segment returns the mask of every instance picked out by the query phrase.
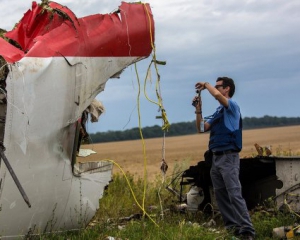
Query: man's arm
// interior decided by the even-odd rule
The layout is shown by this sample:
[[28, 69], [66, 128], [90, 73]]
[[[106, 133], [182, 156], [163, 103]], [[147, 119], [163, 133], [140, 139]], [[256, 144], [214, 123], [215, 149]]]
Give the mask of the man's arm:
[[[202, 120], [202, 116], [201, 114], [197, 114], [196, 112], [196, 127], [198, 131], [198, 133], [201, 133], [200, 124], [203, 119]], [[206, 122], [204, 122], [204, 132], [208, 131], [210, 128], [210, 124]]]
[[198, 98], [200, 97], [196, 97], [195, 96], [194, 101], [196, 100], [197, 101], [197, 105], [195, 106], [196, 122], [196, 126], [198, 133], [202, 133], [201, 132], [200, 124], [202, 120], [202, 106], [201, 99]]
[[[201, 133], [200, 123], [203, 121], [202, 114], [202, 104], [201, 99], [198, 98], [200, 97], [196, 97], [192, 100], [195, 101], [195, 100], [197, 101], [197, 105], [195, 106], [196, 122], [196, 126], [198, 133]], [[204, 132], [209, 130], [210, 126], [211, 125], [206, 122], [204, 124]]]
[[195, 86], [196, 89], [200, 89], [202, 90], [207, 89], [212, 96], [222, 105], [226, 107], [228, 107], [228, 100], [225, 96], [224, 97], [220, 91], [219, 91], [213, 86], [207, 82], [197, 82]]

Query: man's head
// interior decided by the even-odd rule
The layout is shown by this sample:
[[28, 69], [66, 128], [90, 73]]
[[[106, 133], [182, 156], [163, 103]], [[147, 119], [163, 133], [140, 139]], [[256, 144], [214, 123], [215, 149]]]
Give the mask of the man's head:
[[217, 82], [223, 81], [222, 82], [222, 86], [225, 90], [226, 87], [229, 87], [230, 89], [228, 93], [228, 94], [230, 98], [234, 95], [235, 91], [235, 85], [233, 79], [226, 77], [218, 77], [216, 81]]

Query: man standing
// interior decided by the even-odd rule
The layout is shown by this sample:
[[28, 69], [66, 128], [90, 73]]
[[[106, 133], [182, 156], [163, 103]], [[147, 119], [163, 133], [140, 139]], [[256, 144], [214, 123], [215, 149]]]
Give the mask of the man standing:
[[[217, 203], [227, 230], [232, 231], [242, 239], [254, 239], [255, 233], [244, 198], [242, 197], [241, 186], [239, 179], [240, 162], [239, 153], [242, 148], [242, 121], [240, 109], [236, 102], [231, 99], [235, 91], [235, 85], [233, 79], [226, 77], [219, 77], [216, 81], [215, 87], [206, 82], [199, 82], [195, 84], [196, 89], [201, 90], [207, 89], [209, 92], [220, 104], [216, 111], [204, 124], [204, 132], [210, 130], [209, 150], [213, 152], [212, 165], [210, 173], [215, 193]], [[203, 132], [200, 128], [200, 124], [202, 120], [202, 110], [201, 101], [198, 96], [194, 98], [196, 110], [196, 123], [198, 132]]]

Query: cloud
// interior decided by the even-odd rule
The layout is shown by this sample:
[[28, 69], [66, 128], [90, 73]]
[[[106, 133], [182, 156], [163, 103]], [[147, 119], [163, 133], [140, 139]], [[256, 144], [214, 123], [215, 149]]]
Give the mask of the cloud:
[[[202, 0], [198, 1], [190, 0], [174, 0], [170, 1], [154, 0], [149, 0], [154, 17], [156, 30], [155, 34], [156, 54], [158, 60], [167, 61], [167, 66], [159, 66], [159, 72], [161, 76], [161, 88], [164, 104], [171, 122], [189, 121], [194, 119], [193, 109], [191, 105], [191, 100], [195, 93], [194, 86], [197, 81], [204, 80], [213, 83], [218, 76], [229, 76], [236, 80], [237, 86], [236, 99], [241, 105], [243, 116], [262, 116], [266, 115], [299, 116], [299, 112], [295, 111], [295, 105], [300, 99], [298, 93], [300, 86], [300, 51], [299, 47], [300, 37], [299, 27], [300, 23], [300, 1], [296, 0], [283, 1], [279, 0], [232, 0], [220, 1]], [[107, 111], [95, 129], [122, 129], [130, 117], [132, 116], [129, 126], [137, 126], [136, 115], [130, 114], [136, 105], [137, 83], [135, 71], [129, 66], [118, 80], [113, 79], [108, 81], [105, 91], [98, 96], [107, 107]], [[108, 13], [117, 9], [121, 2], [116, 0], [97, 0], [81, 1], [61, 0], [60, 3], [69, 7], [78, 17], [99, 13]], [[31, 1], [1, 0], [2, 12], [0, 17], [1, 27], [5, 28], [12, 27], [23, 15], [27, 9], [31, 7]], [[147, 126], [157, 124], [155, 117], [157, 113], [157, 107], [151, 106], [148, 102], [143, 100], [140, 111], [145, 115], [143, 123]], [[206, 91], [203, 96], [205, 114], [210, 115], [218, 104]], [[138, 63], [141, 81], [143, 82], [149, 59]], [[150, 87], [149, 92], [154, 89]], [[117, 122], [112, 123], [112, 119]]]

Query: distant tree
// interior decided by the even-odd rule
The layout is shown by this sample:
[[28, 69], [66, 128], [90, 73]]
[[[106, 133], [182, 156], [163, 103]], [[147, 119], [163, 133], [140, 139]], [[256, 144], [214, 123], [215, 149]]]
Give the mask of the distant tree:
[[[270, 127], [277, 127], [293, 125], [300, 125], [300, 117], [274, 117], [266, 115], [260, 118], [254, 117], [247, 117], [243, 118], [243, 129], [265, 128]], [[122, 131], [118, 131], [98, 132], [94, 134], [90, 134], [93, 143], [120, 141], [133, 140], [141, 138], [139, 128], [134, 128]], [[196, 125], [194, 120], [190, 122], [185, 122], [175, 123], [171, 124], [169, 131], [165, 133], [168, 136], [176, 136], [192, 134], [196, 134]], [[146, 139], [149, 138], [154, 138], [161, 137], [163, 134], [161, 127], [157, 125], [150, 127], [146, 127], [142, 128], [143, 137]]]

